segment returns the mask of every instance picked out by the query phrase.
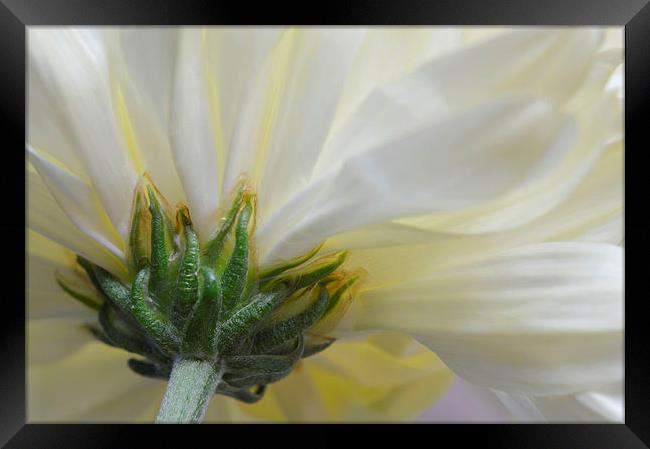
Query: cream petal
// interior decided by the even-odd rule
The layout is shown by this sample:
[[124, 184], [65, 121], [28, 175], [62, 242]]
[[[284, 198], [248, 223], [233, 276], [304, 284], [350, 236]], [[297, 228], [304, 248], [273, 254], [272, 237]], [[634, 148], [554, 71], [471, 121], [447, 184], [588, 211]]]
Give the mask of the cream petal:
[[586, 422], [597, 423], [607, 422], [612, 423], [624, 423], [624, 404], [622, 383], [605, 386], [596, 390], [583, 392], [574, 395], [554, 396], [535, 396], [513, 395], [502, 392], [495, 392], [504, 405], [508, 408], [517, 419], [522, 421], [582, 423]]
[[[30, 364], [27, 369], [28, 421], [34, 422], [93, 421], [86, 413], [109, 402], [130, 391], [135, 391], [142, 386], [145, 386], [152, 381], [136, 374], [127, 367], [126, 363], [130, 355], [123, 350], [112, 348], [100, 342], [89, 342], [73, 354], [50, 364], [38, 365]], [[59, 335], [53, 334], [51, 338], [56, 341]]]
[[265, 78], [265, 94], [255, 107], [268, 112], [262, 116], [258, 126], [261, 130], [258, 141], [254, 143], [253, 148], [258, 148], [256, 164], [252, 174], [260, 173], [259, 187], [260, 221], [264, 220], [267, 213], [282, 204], [286, 198], [306, 185], [330, 130], [350, 71], [365, 33], [363, 29], [351, 28], [325, 28], [288, 30], [277, 50], [278, 55], [273, 55], [268, 82]]
[[416, 422], [445, 423], [505, 423], [513, 421], [513, 416], [493, 392], [488, 389], [475, 386], [456, 377], [450, 388], [439, 401], [417, 418]]
[[547, 240], [576, 240], [619, 244], [623, 238], [622, 214], [624, 197], [623, 192], [623, 144], [621, 140], [608, 145], [582, 181], [560, 205], [530, 225], [531, 231], [535, 230], [539, 238]]
[[[379, 344], [383, 340], [378, 340], [376, 336], [371, 336], [364, 341], [343, 342], [338, 341], [336, 351], [324, 351], [317, 357], [313, 357], [313, 364], [320, 366], [340, 375], [340, 376], [366, 388], [395, 386], [416, 381], [425, 377], [439, 375], [441, 379], [447, 376], [450, 381], [452, 375], [444, 364], [433, 354], [407, 336], [402, 336], [398, 334], [390, 334], [390, 340], [398, 340], [389, 343], [393, 346], [397, 343], [404, 340], [414, 347], [407, 352], [402, 348], [402, 353], [397, 355], [388, 351]], [[382, 369], [378, 370], [379, 365]]]
[[434, 59], [398, 80], [373, 91], [343, 126], [337, 136], [331, 139], [321, 155], [318, 167], [330, 167], [365, 149], [395, 138], [414, 128], [503, 95], [524, 94], [554, 99], [559, 102], [571, 94], [584, 77], [600, 41], [601, 33], [590, 29], [572, 30], [545, 29], [541, 30], [522, 30], [504, 34], [443, 57]]
[[[296, 370], [286, 378], [269, 386], [264, 397], [260, 402], [250, 405], [237, 402], [229, 398], [218, 396], [213, 399], [206, 415], [206, 422], [355, 422], [400, 421], [414, 417], [441, 396], [446, 391], [454, 376], [436, 356], [407, 336], [393, 333], [379, 333], [365, 339], [339, 341], [323, 352], [300, 362]], [[399, 373], [407, 375], [400, 379], [394, 376]]]
[[447, 270], [439, 270], [424, 279], [384, 288], [365, 291], [354, 303], [347, 316], [356, 321], [356, 329], [388, 329], [410, 333], [434, 351], [461, 377], [475, 384], [523, 394], [567, 394], [615, 381], [622, 374], [622, 249], [614, 245], [583, 243], [547, 243], [527, 246], [488, 256], [484, 260]]
[[614, 94], [605, 94], [605, 85], [609, 77], [622, 60], [622, 52], [612, 50], [606, 53], [601, 52], [596, 55], [586, 80], [570, 99], [567, 108], [576, 119], [580, 131], [576, 142], [563, 160], [545, 176], [522, 189], [518, 189], [503, 196], [494, 201], [457, 211], [451, 211], [400, 220], [400, 222], [418, 227], [444, 232], [467, 234], [504, 231], [515, 228], [529, 222], [551, 210], [565, 199], [568, 194], [578, 185], [607, 145], [621, 139], [622, 121], [617, 118], [622, 106]]
[[[28, 29], [29, 68], [38, 72], [41, 79], [45, 82], [51, 103], [58, 107], [59, 117], [74, 138], [74, 150], [102, 204], [113, 224], [123, 237], [127, 234], [132, 193], [136, 180], [131, 160], [117, 121], [110, 89], [108, 60], [101, 30], [32, 28]], [[57, 155], [50, 152], [57, 149], [45, 147], [38, 150], [48, 152], [56, 159]]]
[[[573, 140], [574, 128], [545, 102], [523, 98], [507, 98], [452, 116], [347, 160], [339, 170], [335, 170], [315, 181], [306, 189], [298, 193], [260, 227], [257, 235], [263, 262], [286, 257], [303, 252], [336, 233], [408, 215], [464, 207], [494, 198], [541, 175], [556, 163], [565, 153]], [[524, 144], [527, 152], [520, 151]]]
[[400, 78], [428, 60], [447, 54], [461, 47], [463, 43], [464, 32], [460, 28], [438, 27], [401, 27], [397, 28], [371, 28], [367, 30], [352, 63], [330, 132], [330, 136], [335, 134], [338, 129], [354, 111], [373, 89]]
[[113, 61], [121, 66], [111, 68], [122, 73], [115, 73], [116, 76], [128, 76], [128, 80], [137, 89], [135, 101], [150, 103], [146, 105], [154, 113], [160, 124], [167, 125], [170, 117], [172, 88], [177, 55], [178, 29], [173, 27], [125, 27], [110, 31], [115, 33], [110, 36], [109, 43], [116, 54], [112, 54]]
[[[92, 227], [90, 233], [84, 232], [66, 215], [44, 183], [40, 175], [32, 168], [26, 169], [28, 205], [27, 219], [29, 227], [40, 234], [66, 247], [119, 276], [123, 275], [126, 271], [121, 250], [117, 250], [116, 244], [109, 239], [111, 235], [110, 226], [98, 221], [103, 213], [98, 216], [84, 217], [80, 215], [74, 217], [77, 222], [100, 226], [99, 232], [93, 232]], [[84, 192], [92, 196], [82, 183], [81, 190], [72, 192], [75, 197], [81, 196], [84, 200], [89, 200], [91, 210], [97, 203], [90, 198], [83, 198]], [[78, 184], [79, 179], [68, 173], [64, 173], [62, 177], [69, 180], [71, 184]], [[52, 174], [58, 174], [61, 170], [46, 163]], [[72, 210], [76, 211], [82, 208], [83, 204], [77, 204], [73, 202], [70, 206]], [[66, 202], [72, 201], [60, 191], [59, 196], [63, 197]]]
[[[134, 382], [114, 397], [102, 402], [95, 406], [84, 411], [83, 417], [78, 421], [93, 422], [124, 423], [138, 423], [149, 424], [153, 423], [158, 412], [161, 400], [165, 393], [166, 383], [160, 379], [151, 379], [140, 377], [139, 382]], [[129, 369], [125, 367], [123, 369]]]
[[[274, 418], [256, 411], [257, 405], [250, 406], [242, 405], [242, 410], [265, 420], [299, 422], [355, 422], [400, 421], [414, 417], [441, 396], [452, 382], [453, 375], [436, 356], [408, 337], [392, 335], [388, 350], [384, 347], [385, 340], [373, 337], [355, 341], [338, 341], [327, 350], [317, 355], [301, 361], [296, 370], [286, 378], [270, 386], [263, 401], [268, 409], [272, 407], [276, 414]], [[408, 351], [395, 351], [395, 344], [409, 347]]]
[[174, 163], [172, 155], [169, 133], [169, 126], [173, 78], [176, 60], [177, 30], [168, 28], [142, 28], [107, 29], [105, 38], [110, 69], [110, 87], [118, 124], [125, 139], [126, 145], [132, 157], [135, 171], [139, 175], [147, 172], [155, 182], [157, 187], [173, 205], [184, 200], [184, 193]]
[[[249, 134], [256, 132], [250, 123], [239, 117], [240, 109], [252, 88], [251, 84], [274, 40], [275, 30], [264, 30], [252, 33], [245, 29], [204, 30], [188, 29], [180, 32], [173, 93], [170, 132], [174, 159], [194, 221], [202, 238], [208, 238], [216, 225], [220, 194], [227, 195], [232, 186], [227, 177], [226, 167], [237, 155], [230, 154], [235, 126], [239, 122], [250, 126], [244, 131]], [[233, 174], [235, 178], [239, 176], [238, 172]]]
[[[69, 220], [73, 222], [81, 231], [99, 243], [116, 257], [123, 257], [124, 242], [114, 229], [94, 190], [80, 178], [69, 171], [57, 161], [48, 160], [32, 147], [28, 147], [31, 161], [43, 181], [60, 207], [65, 213]], [[38, 210], [41, 205], [37, 203], [33, 205], [32, 210]]]
[[350, 267], [363, 267], [368, 273], [363, 288], [374, 289], [420, 277], [431, 271], [482, 257], [487, 253], [536, 242], [577, 240], [587, 242], [621, 244], [623, 239], [622, 211], [623, 207], [623, 154], [622, 141], [608, 145], [575, 189], [557, 206], [539, 218], [510, 231], [485, 234], [452, 234], [409, 226], [403, 223], [393, 223], [359, 229], [337, 235], [327, 240], [324, 249], [331, 250], [352, 249], [347, 262]]
[[27, 247], [28, 251], [27, 266], [27, 312], [29, 319], [63, 319], [72, 318], [86, 321], [97, 315], [66, 294], [56, 283], [55, 274], [57, 270], [66, 270], [74, 261], [74, 255], [57, 244], [29, 229], [27, 236]]
[[[88, 312], [85, 319], [78, 317], [66, 319], [30, 319], [28, 323], [27, 335], [29, 364], [33, 366], [45, 365], [60, 361], [71, 355], [93, 340], [92, 333], [84, 326], [96, 319]], [[74, 301], [69, 297], [70, 302]]]
[[34, 69], [31, 63], [27, 72], [28, 81], [27, 102], [27, 140], [34, 148], [45, 149], [65, 165], [74, 174], [88, 181], [83, 162], [75, 148], [76, 144], [74, 131], [67, 121], [67, 117], [61, 110], [60, 101], [53, 95], [43, 77], [46, 74]]

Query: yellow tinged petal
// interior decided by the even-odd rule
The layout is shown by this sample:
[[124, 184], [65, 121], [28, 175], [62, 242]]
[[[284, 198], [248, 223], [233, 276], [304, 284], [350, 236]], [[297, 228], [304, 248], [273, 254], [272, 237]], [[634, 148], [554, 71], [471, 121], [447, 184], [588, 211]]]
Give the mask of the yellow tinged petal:
[[[38, 365], [30, 364], [27, 369], [27, 415], [29, 422], [89, 421], [87, 413], [95, 408], [113, 400], [130, 389], [141, 385], [145, 385], [152, 381], [134, 373], [126, 367], [126, 362], [130, 355], [124, 351], [95, 341], [87, 343], [79, 350], [67, 357], [46, 365]], [[148, 401], [157, 402], [159, 398], [151, 397]], [[57, 339], [57, 334], [53, 331], [50, 338]]]
[[[338, 341], [321, 353], [301, 361], [295, 371], [286, 378], [269, 386], [264, 398], [256, 404], [234, 403], [241, 411], [236, 414], [232, 409], [233, 400], [221, 397], [214, 398], [207, 413], [210, 421], [248, 421], [252, 419], [270, 422], [285, 422], [402, 421], [416, 416], [442, 396], [450, 386], [454, 376], [435, 355], [408, 337], [397, 334], [386, 336], [379, 334], [360, 341]], [[387, 350], [382, 347], [389, 342]]]
[[141, 174], [145, 172], [145, 169], [137, 146], [135, 133], [126, 103], [122, 89], [118, 83], [113, 90], [114, 99], [116, 106], [117, 121], [124, 137], [127, 150], [136, 173]]

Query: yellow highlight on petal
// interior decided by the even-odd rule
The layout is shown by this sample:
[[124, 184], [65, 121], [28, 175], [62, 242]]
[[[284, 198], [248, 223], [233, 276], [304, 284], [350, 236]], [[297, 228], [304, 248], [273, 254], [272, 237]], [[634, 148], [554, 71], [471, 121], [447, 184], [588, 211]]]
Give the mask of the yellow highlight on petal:
[[266, 162], [266, 157], [271, 137], [271, 131], [276, 121], [279, 102], [286, 85], [288, 73], [297, 42], [296, 38], [298, 31], [297, 29], [290, 29], [284, 32], [278, 45], [274, 50], [270, 60], [274, 62], [271, 71], [268, 92], [268, 100], [264, 106], [264, 110], [261, 123], [261, 131], [256, 160], [255, 173], [257, 180]]
[[210, 62], [210, 54], [207, 39], [206, 31], [204, 30], [201, 36], [201, 42], [203, 57], [206, 62], [203, 64], [205, 81], [209, 99], [208, 104], [212, 127], [217, 163], [216, 172], [220, 180], [224, 180], [224, 175], [226, 155], [226, 144], [222, 127], [221, 106], [221, 98], [219, 90], [219, 75]]
[[126, 144], [129, 155], [136, 170], [136, 173], [140, 174], [144, 173], [144, 166], [137, 146], [137, 142], [135, 133], [121, 86], [118, 83], [115, 89], [116, 112], [118, 123]]

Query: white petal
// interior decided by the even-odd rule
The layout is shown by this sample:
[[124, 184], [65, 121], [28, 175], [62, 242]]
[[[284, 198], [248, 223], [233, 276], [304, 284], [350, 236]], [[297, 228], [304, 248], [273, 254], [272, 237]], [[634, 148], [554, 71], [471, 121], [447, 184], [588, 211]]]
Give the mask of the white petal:
[[27, 311], [29, 319], [64, 319], [73, 318], [79, 320], [88, 320], [96, 317], [96, 313], [78, 302], [64, 292], [56, 282], [55, 277], [55, 271], [69, 269], [74, 261], [74, 254], [53, 242], [29, 229], [27, 236], [27, 296], [28, 300]]
[[520, 420], [524, 421], [551, 422], [569, 422], [573, 423], [592, 422], [603, 422], [624, 423], [624, 404], [622, 383], [619, 383], [603, 387], [597, 390], [584, 392], [575, 395], [555, 396], [533, 396], [513, 395], [497, 391], [495, 392], [504, 405]]
[[608, 146], [574, 190], [557, 206], [537, 219], [515, 229], [497, 233], [479, 234], [459, 234], [442, 232], [438, 230], [409, 226], [401, 222], [371, 226], [345, 232], [328, 239], [324, 248], [331, 250], [351, 249], [348, 265], [363, 267], [369, 274], [363, 284], [368, 288], [376, 288], [401, 282], [423, 276], [427, 272], [482, 257], [487, 253], [536, 242], [577, 240], [587, 242], [623, 244], [623, 154], [622, 141]]
[[[109, 78], [109, 71], [105, 48], [101, 38], [101, 31], [36, 28], [30, 28], [28, 32], [29, 68], [38, 72], [46, 87], [51, 103], [58, 107], [58, 122], [66, 125], [67, 136], [74, 139], [74, 150], [113, 224], [124, 237], [127, 232], [132, 195], [136, 180], [131, 161], [113, 109]], [[47, 147], [49, 140], [39, 150], [48, 152], [61, 161], [69, 159], [53, 153], [61, 146]]]
[[330, 134], [335, 134], [337, 130], [374, 88], [399, 79], [426, 61], [446, 54], [461, 47], [463, 40], [464, 31], [458, 28], [442, 27], [404, 27], [392, 28], [371, 28], [367, 30], [353, 62], [339, 103]]
[[259, 187], [260, 221], [265, 219], [265, 210], [272, 210], [289, 196], [307, 183], [330, 130], [349, 73], [365, 32], [361, 29], [311, 29], [289, 30], [277, 50], [286, 49], [286, 61], [281, 61], [285, 54], [273, 55], [275, 67], [271, 67], [263, 101], [257, 101], [257, 107], [267, 111], [258, 126], [262, 131], [254, 147], [258, 147], [257, 164], [263, 164]]
[[347, 160], [341, 167], [315, 181], [305, 190], [297, 194], [260, 227], [258, 234], [260, 253], [265, 261], [301, 253], [330, 236], [343, 231], [404, 216], [464, 207], [494, 198], [543, 174], [561, 158], [571, 144], [574, 130], [554, 109], [544, 102], [521, 98], [510, 98], [490, 103], [460, 114], [451, 116], [410, 133], [394, 141], [389, 141]]
[[597, 48], [601, 34], [589, 29], [570, 31], [547, 29], [543, 30], [522, 30], [504, 34], [471, 47], [431, 61], [401, 79], [382, 87], [371, 93], [341, 129], [339, 135], [329, 141], [319, 160], [319, 167], [326, 168], [366, 148], [396, 137], [413, 128], [486, 101], [506, 95], [521, 94], [534, 95], [559, 101], [565, 99], [575, 88], [583, 78]]
[[[49, 191], [68, 218], [72, 222], [84, 233], [100, 244], [117, 257], [123, 257], [124, 242], [113, 227], [94, 190], [80, 178], [69, 171], [57, 161], [47, 159], [32, 147], [28, 147], [31, 161]], [[36, 213], [42, 213], [41, 204], [37, 203], [31, 208]]]
[[164, 395], [167, 383], [161, 379], [144, 378], [140, 376], [139, 381], [134, 382], [115, 396], [84, 411], [82, 416], [74, 421], [117, 423], [137, 423], [150, 424], [154, 421], [159, 409], [161, 399]]
[[568, 194], [580, 184], [583, 178], [609, 143], [616, 141], [622, 130], [622, 121], [616, 118], [621, 107], [620, 102], [614, 95], [606, 95], [604, 88], [609, 76], [622, 59], [619, 51], [613, 54], [599, 54], [595, 57], [588, 78], [578, 91], [571, 98], [568, 107], [576, 121], [579, 132], [575, 143], [560, 163], [553, 167], [546, 176], [522, 189], [518, 189], [490, 202], [474, 207], [401, 220], [400, 222], [427, 229], [457, 234], [480, 233], [504, 231], [523, 225], [543, 215], [565, 200]]
[[[228, 180], [224, 183], [226, 160], [230, 160], [229, 151], [235, 126], [252, 82], [267, 52], [274, 42], [275, 29], [252, 33], [248, 30], [190, 30], [182, 30], [180, 37], [173, 92], [170, 131], [174, 159], [194, 221], [202, 238], [207, 238], [217, 222], [217, 211], [222, 190], [232, 188]], [[250, 125], [244, 131], [249, 134], [258, 131], [243, 119], [243, 124]], [[240, 173], [234, 173], [235, 180]]]
[[567, 394], [616, 381], [622, 374], [622, 250], [619, 246], [587, 243], [548, 243], [522, 247], [491, 256], [469, 265], [435, 272], [425, 279], [363, 292], [347, 315], [357, 320], [356, 329], [389, 329], [410, 333], [438, 354], [456, 374], [475, 384], [523, 394]]
[[[90, 235], [78, 227], [66, 214], [49, 191], [40, 175], [33, 169], [26, 169], [26, 176], [28, 183], [27, 191], [28, 197], [28, 210], [27, 217], [29, 227], [40, 234], [66, 247], [72, 251], [103, 267], [118, 276], [126, 272], [123, 262], [123, 254], [120, 250], [116, 255], [110, 251], [116, 249], [116, 244], [107, 239], [111, 236], [110, 227], [106, 229], [100, 221], [99, 225], [103, 228], [98, 233], [96, 229], [90, 228]], [[96, 223], [100, 216], [86, 217], [81, 216], [74, 219], [83, 224], [87, 222]], [[71, 204], [72, 210], [77, 210], [82, 206], [79, 204]], [[84, 192], [83, 188], [74, 194], [83, 196]], [[64, 177], [73, 176], [65, 173]]]
[[496, 395], [488, 389], [475, 386], [464, 381], [457, 377], [449, 390], [441, 399], [428, 410], [417, 418], [417, 422], [456, 423], [500, 423], [511, 422], [513, 419], [507, 408], [500, 402]]
[[[29, 364], [27, 371], [27, 380], [28, 418], [30, 422], [93, 421], [87, 413], [98, 407], [101, 407], [152, 383], [152, 380], [136, 374], [127, 367], [126, 363], [130, 355], [123, 350], [110, 347], [100, 342], [90, 342], [74, 353], [51, 364], [39, 365]], [[57, 341], [57, 334], [52, 334], [51, 338]], [[121, 422], [129, 417], [118, 418]], [[151, 401], [157, 401], [152, 396]]]
[[177, 30], [166, 28], [108, 29], [105, 38], [110, 68], [110, 85], [117, 121], [133, 160], [135, 170], [138, 175], [148, 172], [158, 188], [172, 204], [185, 200], [183, 190], [177, 174], [172, 155], [168, 126], [170, 117], [172, 86], [176, 60]]
[[623, 208], [623, 151], [622, 142], [618, 141], [608, 146], [591, 168], [589, 172], [580, 183], [560, 205], [538, 220], [530, 224], [531, 231], [536, 228], [537, 237], [549, 240], [577, 240], [597, 242], [619, 244], [623, 238], [622, 212]]
[[[80, 317], [64, 319], [29, 319], [27, 332], [29, 362], [31, 366], [43, 365], [59, 361], [81, 349], [84, 345], [93, 341], [93, 335], [83, 326], [96, 320], [86, 318], [86, 324]], [[67, 298], [71, 303], [76, 301], [71, 298]]]
[[69, 124], [66, 116], [61, 109], [60, 101], [48, 88], [47, 84], [43, 78], [46, 74], [34, 69], [31, 63], [27, 72], [28, 80], [27, 140], [32, 147], [45, 150], [54, 157], [63, 163], [71, 172], [89, 182], [89, 177], [85, 170], [82, 160], [76, 148], [76, 142], [73, 128]]

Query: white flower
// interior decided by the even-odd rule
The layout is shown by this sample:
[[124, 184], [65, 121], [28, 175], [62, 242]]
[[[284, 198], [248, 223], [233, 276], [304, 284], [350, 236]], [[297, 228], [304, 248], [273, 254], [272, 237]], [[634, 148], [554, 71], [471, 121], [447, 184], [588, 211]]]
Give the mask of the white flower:
[[[619, 43], [592, 29], [483, 30], [439, 29], [284, 28], [148, 29], [29, 29], [28, 152], [30, 253], [30, 353], [57, 348], [49, 361], [32, 359], [30, 366], [30, 412], [39, 419], [62, 420], [44, 403], [58, 394], [52, 380], [82, 368], [86, 378], [110, 376], [108, 394], [80, 399], [67, 415], [104, 419], [103, 411], [88, 415], [121, 388], [130, 393], [115, 404], [119, 411], [140, 403], [138, 419], [151, 419], [162, 393], [158, 382], [136, 378], [123, 367], [125, 355], [72, 336], [69, 318], [89, 318], [74, 306], [56, 306], [51, 270], [37, 271], [43, 260], [60, 258], [52, 240], [118, 275], [123, 275], [132, 194], [138, 179], [146, 170], [167, 199], [187, 202], [200, 237], [205, 239], [214, 229], [229, 193], [242, 173], [250, 176], [258, 195], [257, 252], [261, 264], [294, 257], [325, 241], [325, 250], [350, 249], [349, 266], [365, 268], [369, 276], [334, 334], [344, 338], [272, 388], [266, 404], [242, 407], [219, 397], [212, 405], [214, 419], [362, 420], [403, 419], [424, 408], [449, 385], [448, 371], [433, 355], [403, 337], [408, 334], [432, 351], [459, 377], [495, 392], [517, 419], [622, 421], [622, 157], [621, 97], [610, 77], [623, 61]], [[320, 388], [337, 377], [357, 383], [337, 389], [357, 398], [314, 405]], [[385, 375], [372, 369], [376, 360], [392, 358], [395, 366], [409, 358], [411, 368]], [[395, 387], [390, 395], [373, 397], [372, 389], [387, 385]]]

